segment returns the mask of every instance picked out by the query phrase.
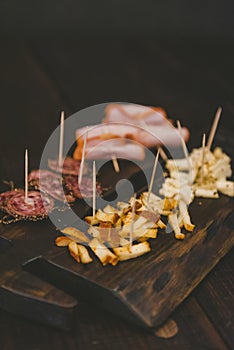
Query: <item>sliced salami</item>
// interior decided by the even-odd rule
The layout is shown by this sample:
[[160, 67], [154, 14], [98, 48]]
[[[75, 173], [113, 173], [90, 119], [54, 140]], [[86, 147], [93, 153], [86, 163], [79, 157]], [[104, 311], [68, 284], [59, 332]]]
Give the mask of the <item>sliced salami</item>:
[[75, 199], [72, 195], [64, 193], [63, 187], [62, 184], [62, 179], [61, 175], [57, 174], [54, 173], [48, 170], [33, 170], [29, 175], [29, 184], [35, 188], [35, 189], [39, 190], [44, 193], [48, 194], [55, 199], [62, 202], [67, 201], [70, 203], [75, 201]]
[[[64, 175], [71, 175], [78, 176], [80, 168], [80, 161], [78, 161], [68, 157], [64, 159], [62, 167], [59, 166], [58, 161], [59, 160], [48, 160], [48, 165], [50, 169], [58, 173], [62, 173]], [[87, 172], [87, 167], [85, 163], [84, 162], [83, 174], [86, 174]]]
[[[82, 181], [80, 187], [78, 184], [78, 177], [69, 175], [69, 176], [64, 177], [64, 184], [66, 189], [70, 192], [71, 192], [74, 197], [79, 198], [90, 198], [93, 196], [92, 185], [92, 179], [86, 176], [84, 176], [82, 177]], [[97, 190], [100, 195], [102, 191], [101, 189], [101, 186], [97, 184]]]
[[38, 170], [34, 170], [29, 173], [28, 178], [29, 183], [33, 182], [34, 180], [38, 180], [40, 177], [41, 181], [43, 179], [47, 179], [48, 177], [56, 179], [60, 178], [60, 175], [54, 173], [49, 170], [42, 170], [36, 169]]
[[9, 199], [13, 196], [18, 193], [23, 193], [23, 190], [21, 189], [15, 189], [13, 190], [7, 191], [0, 194], [0, 208], [2, 211], [6, 211], [6, 204]]
[[28, 202], [25, 201], [25, 195], [24, 191], [20, 191], [22, 192], [17, 192], [8, 198], [5, 208], [8, 214], [14, 217], [20, 216], [23, 219], [27, 218], [28, 219], [38, 219], [46, 217], [48, 213], [52, 211], [54, 207], [54, 202], [51, 197], [41, 193], [37, 191], [28, 191]]

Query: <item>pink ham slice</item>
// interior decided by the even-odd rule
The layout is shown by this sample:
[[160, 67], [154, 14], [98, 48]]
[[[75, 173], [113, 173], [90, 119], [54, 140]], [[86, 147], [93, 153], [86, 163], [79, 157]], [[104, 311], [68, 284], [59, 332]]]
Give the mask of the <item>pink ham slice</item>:
[[87, 143], [85, 154], [85, 159], [111, 159], [113, 155], [117, 158], [135, 159], [139, 160], [143, 160], [145, 156], [144, 148], [141, 144], [137, 144], [137, 143], [130, 140], [123, 139], [118, 139], [104, 140], [96, 140], [96, 142], [92, 141]]
[[129, 139], [133, 139], [138, 129], [138, 126], [131, 124], [125, 124], [117, 122], [116, 123], [106, 124], [100, 124], [87, 126], [76, 130], [76, 137], [79, 142], [79, 138], [83, 139], [86, 132], [87, 134], [87, 141], [92, 141], [96, 142], [95, 140], [97, 139], [101, 141], [109, 139], [117, 138], [121, 137], [125, 139], [127, 134]]
[[[88, 132], [87, 142], [85, 155], [86, 159], [110, 159], [114, 154], [117, 158], [140, 159], [138, 160], [144, 159], [144, 146], [149, 148], [164, 145], [167, 147], [174, 146], [181, 146], [181, 139], [178, 130], [175, 128], [167, 121], [165, 124], [146, 126], [136, 126], [119, 123], [113, 123], [108, 125], [102, 124], [83, 128], [76, 130], [76, 136], [78, 141], [78, 145], [73, 155], [76, 160], [81, 158], [83, 141], [85, 132]], [[185, 140], [187, 140], [189, 136], [189, 132], [186, 128], [182, 128], [182, 135]]]
[[143, 120], [146, 124], [154, 125], [158, 125], [166, 122], [166, 114], [165, 110], [159, 107], [150, 107], [134, 104], [121, 104], [113, 103], [108, 105], [105, 111], [105, 116], [102, 123], [119, 122], [124, 122], [137, 124], [141, 124]]
[[[163, 125], [146, 127], [145, 130], [143, 128], [137, 132], [136, 136], [136, 140], [141, 143], [150, 148], [153, 147], [160, 145], [163, 145], [167, 147], [174, 146], [180, 146], [181, 144], [181, 137], [179, 131], [175, 128], [169, 123]], [[189, 133], [188, 129], [184, 128], [182, 128], [182, 136], [186, 141], [189, 137]]]

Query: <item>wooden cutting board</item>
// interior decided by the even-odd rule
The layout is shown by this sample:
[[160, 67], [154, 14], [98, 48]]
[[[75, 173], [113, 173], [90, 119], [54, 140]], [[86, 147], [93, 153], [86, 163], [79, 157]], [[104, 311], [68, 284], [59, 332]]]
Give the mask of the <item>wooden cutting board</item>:
[[[88, 265], [77, 264], [70, 256], [66, 248], [56, 247], [53, 240], [59, 235], [52, 223], [48, 220], [36, 223], [19, 223], [6, 226], [0, 225], [0, 307], [8, 311], [15, 312], [35, 320], [63, 328], [70, 328], [75, 308], [77, 307], [77, 299], [97, 304], [114, 313], [145, 327], [155, 328], [164, 322], [170, 314], [192, 291], [218, 262], [232, 247], [234, 243], [234, 200], [223, 195], [217, 200], [208, 199], [195, 200], [190, 208], [192, 219], [196, 226], [195, 232], [186, 234], [186, 239], [182, 241], [175, 240], [172, 234], [159, 234], [158, 238], [150, 241], [152, 249], [150, 253], [139, 258], [124, 262], [120, 262], [116, 267], [110, 266], [103, 267], [94, 255], [94, 262]], [[140, 191], [144, 186], [142, 176], [134, 166], [127, 167], [121, 166], [124, 170], [120, 177], [130, 177], [135, 187]], [[78, 202], [80, 215], [84, 216], [88, 209], [87, 205]], [[107, 176], [112, 182], [114, 177], [117, 182], [119, 175]]]

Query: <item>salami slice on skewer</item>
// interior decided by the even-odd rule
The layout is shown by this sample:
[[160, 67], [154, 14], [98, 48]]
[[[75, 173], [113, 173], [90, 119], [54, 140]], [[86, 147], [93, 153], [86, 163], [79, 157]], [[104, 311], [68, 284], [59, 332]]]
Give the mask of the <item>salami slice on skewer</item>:
[[21, 219], [38, 220], [43, 218], [47, 216], [49, 212], [53, 210], [54, 206], [54, 202], [51, 197], [41, 193], [37, 191], [28, 191], [28, 202], [25, 202], [25, 195], [24, 191], [20, 191], [22, 192], [17, 192], [8, 198], [6, 202], [5, 210], [6, 210], [8, 214], [14, 217], [20, 217]]
[[75, 201], [75, 199], [72, 195], [64, 193], [63, 187], [61, 183], [62, 179], [61, 175], [57, 174], [54, 173], [48, 170], [33, 170], [29, 175], [29, 184], [35, 188], [37, 190], [39, 190], [44, 193], [48, 194], [56, 200], [64, 202], [64, 197], [65, 195], [67, 202], [71, 203]]
[[[80, 168], [80, 161], [78, 161], [68, 157], [64, 159], [64, 161], [61, 168], [60, 165], [59, 167], [58, 160], [48, 160], [48, 165], [51, 170], [64, 175], [71, 175], [78, 176]], [[83, 174], [86, 174], [87, 172], [87, 167], [84, 163]]]
[[[79, 198], [92, 198], [93, 194], [92, 187], [92, 179], [88, 177], [84, 176], [83, 177], [80, 186], [78, 184], [78, 178], [75, 176], [69, 176], [71, 175], [64, 177], [64, 184], [66, 189], [70, 192], [71, 192], [74, 197]], [[97, 185], [97, 190], [100, 195], [102, 191], [100, 185]]]
[[6, 204], [9, 199], [13, 196], [18, 193], [23, 193], [23, 190], [21, 189], [12, 189], [14, 190], [7, 191], [0, 194], [0, 209], [5, 212], [6, 210]]

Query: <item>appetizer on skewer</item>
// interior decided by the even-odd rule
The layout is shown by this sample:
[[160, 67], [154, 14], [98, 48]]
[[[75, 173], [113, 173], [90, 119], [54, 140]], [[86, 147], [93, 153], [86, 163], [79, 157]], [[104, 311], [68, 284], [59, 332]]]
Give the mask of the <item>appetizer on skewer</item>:
[[[71, 175], [78, 176], [80, 170], [81, 162], [74, 159], [70, 157], [65, 157], [67, 158], [63, 158], [61, 166], [60, 166], [58, 161], [57, 159], [53, 160], [48, 160], [48, 166], [50, 170], [59, 174], [66, 175]], [[83, 174], [86, 174], [88, 170], [86, 163], [84, 163], [83, 170]]]
[[36, 221], [41, 220], [47, 217], [49, 213], [53, 210], [54, 206], [54, 200], [49, 196], [47, 194], [36, 191], [28, 191], [28, 152], [26, 149], [25, 154], [25, 189], [14, 189], [10, 191], [5, 192], [0, 195], [0, 208], [6, 215], [1, 218], [1, 223], [8, 224], [14, 222], [25, 220], [32, 221]]
[[[154, 147], [162, 144], [175, 146], [180, 144], [180, 135], [176, 131], [171, 122], [167, 117], [165, 110], [159, 107], [149, 107], [133, 104], [120, 104], [117, 103], [108, 105], [105, 111], [105, 116], [101, 124], [87, 126], [76, 130], [77, 146], [73, 155], [74, 159], [81, 160], [84, 146], [84, 137], [87, 135], [85, 155], [87, 159], [94, 159], [98, 158], [107, 159], [112, 159], [113, 155], [117, 158], [126, 158], [143, 160], [145, 156], [144, 147]], [[182, 137], [187, 140], [189, 136], [188, 129], [182, 127], [181, 132]]]
[[[186, 237], [186, 231], [190, 232], [194, 231], [195, 226], [191, 221], [188, 207], [196, 197], [219, 198], [219, 192], [234, 197], [234, 183], [228, 179], [232, 173], [230, 164], [231, 160], [218, 146], [211, 152], [211, 147], [222, 109], [218, 109], [206, 147], [206, 136], [203, 135], [202, 147], [194, 150], [189, 154], [184, 139], [188, 138], [188, 131], [177, 122], [178, 128], [177, 132], [166, 118], [166, 115], [162, 109], [152, 109], [147, 107], [132, 105], [111, 105], [104, 121], [110, 122], [122, 113], [120, 120], [125, 122], [129, 121], [128, 125], [123, 125], [115, 122], [108, 125], [92, 126], [77, 130], [78, 145], [74, 154], [74, 159], [67, 157], [63, 159], [63, 130], [64, 115], [61, 115], [59, 154], [58, 160], [48, 160], [48, 165], [51, 170], [35, 170], [28, 175], [28, 155], [26, 150], [25, 157], [25, 190], [15, 189], [0, 194], [0, 209], [7, 214], [0, 222], [7, 223], [23, 220], [40, 220], [46, 217], [55, 207], [54, 200], [61, 201], [74, 202], [76, 198], [93, 198], [93, 215], [85, 218], [89, 225], [89, 229], [86, 234], [73, 227], [67, 227], [61, 232], [66, 236], [61, 236], [56, 239], [56, 246], [68, 246], [69, 252], [77, 262], [90, 263], [92, 259], [85, 244], [95, 253], [103, 265], [110, 264], [115, 265], [120, 261], [131, 259], [147, 253], [151, 250], [149, 240], [157, 238], [158, 230], [168, 230], [169, 224], [175, 237], [181, 240]], [[95, 161], [93, 165], [93, 180], [88, 176], [88, 166], [84, 160], [97, 158], [112, 159], [115, 171], [119, 172], [119, 167], [116, 157], [144, 159], [144, 147], [158, 146], [161, 142], [175, 145], [182, 144], [185, 158], [181, 159], [168, 159], [164, 152], [159, 148], [155, 160], [148, 192], [142, 193], [139, 198], [133, 197], [127, 202], [119, 202], [116, 208], [107, 205], [103, 210], [96, 210], [96, 190], [100, 195], [101, 187], [96, 182]], [[159, 193], [162, 197], [152, 193], [153, 184], [159, 155], [163, 155], [168, 173]], [[27, 189], [32, 187], [32, 191]]]
[[69, 203], [71, 203], [75, 201], [75, 196], [73, 195], [68, 191], [65, 192], [62, 187], [61, 184], [62, 179], [61, 176], [48, 170], [44, 170], [40, 169], [41, 170], [36, 170], [32, 171], [29, 175], [29, 185], [36, 190], [38, 190], [49, 195], [56, 200], [62, 202], [66, 201]]
[[[168, 174], [159, 192], [160, 197], [152, 193], [152, 184], [155, 175], [158, 157], [163, 152], [159, 149], [155, 161], [149, 188], [149, 192], [143, 192], [137, 200], [134, 196], [128, 203], [120, 202], [116, 208], [107, 205], [103, 210], [98, 209], [96, 213], [91, 216], [85, 218], [90, 226], [88, 232], [89, 245], [103, 265], [110, 264], [114, 265], [119, 261], [134, 258], [150, 251], [149, 238], [157, 238], [158, 229], [166, 230], [170, 226], [176, 238], [182, 241], [185, 237], [185, 231], [192, 232], [196, 227], [191, 221], [188, 207], [193, 201], [195, 197], [218, 198], [218, 192], [234, 197], [234, 182], [227, 180], [232, 174], [230, 163], [231, 159], [224, 153], [220, 147], [216, 147], [213, 152], [210, 150], [221, 113], [221, 107], [217, 111], [208, 141], [208, 146], [205, 145], [206, 138], [203, 134], [202, 148], [194, 149], [190, 155], [183, 139], [183, 132], [179, 121], [178, 124], [178, 135], [183, 148], [185, 159], [170, 159], [164, 154]], [[113, 114], [111, 118], [104, 120], [113, 121], [112, 117], [121, 114], [125, 114], [126, 119], [131, 119], [134, 115], [128, 115], [130, 108], [127, 112], [118, 106], [113, 105], [110, 109]], [[107, 139], [109, 135], [99, 136], [96, 128], [91, 129], [90, 147], [100, 142], [101, 138]], [[161, 214], [166, 220], [166, 224], [160, 219]], [[150, 115], [140, 115], [139, 120]], [[82, 148], [78, 146], [76, 152], [80, 152]], [[121, 126], [117, 131], [124, 132]], [[165, 117], [161, 114], [158, 119]], [[114, 259], [114, 254], [118, 260]]]

